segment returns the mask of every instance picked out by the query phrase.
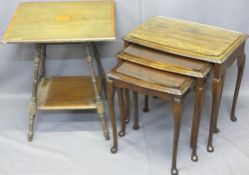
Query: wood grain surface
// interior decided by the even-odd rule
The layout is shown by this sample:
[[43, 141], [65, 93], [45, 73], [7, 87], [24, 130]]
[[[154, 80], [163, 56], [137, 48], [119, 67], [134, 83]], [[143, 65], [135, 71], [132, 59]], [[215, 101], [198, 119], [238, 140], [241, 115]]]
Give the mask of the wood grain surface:
[[111, 71], [108, 75], [111, 78], [115, 79], [136, 85], [140, 86], [141, 87], [150, 89], [158, 91], [175, 95], [182, 95], [189, 89], [192, 84], [192, 79], [188, 77], [183, 76], [170, 73], [163, 71], [150, 68], [136, 64], [135, 64], [128, 62], [124, 62], [116, 68]]
[[18, 8], [5, 34], [2, 42], [5, 43], [57, 43], [94, 41], [113, 40], [115, 39], [115, 3], [111, 0], [102, 1], [95, 0], [97, 1], [86, 1], [64, 2], [35, 2], [21, 3]]
[[185, 75], [187, 75], [193, 77], [203, 78], [204, 77], [210, 72], [211, 68], [211, 64], [204, 62], [172, 54], [170, 54], [145, 47], [138, 45], [133, 44], [128, 47], [118, 54], [118, 58], [139, 64], [153, 68], [163, 70], [169, 72]]
[[153, 17], [141, 25], [136, 28], [131, 32], [126, 35], [123, 39], [127, 41], [171, 53], [198, 59], [212, 62], [216, 63], [220, 63], [224, 61], [235, 49], [245, 41], [248, 37], [247, 35], [242, 33], [211, 26], [192, 22], [170, 18], [160, 17]]
[[[43, 110], [67, 110], [92, 109], [96, 109], [96, 104], [94, 90], [91, 81], [90, 77], [86, 76], [73, 76], [71, 77], [53, 77], [43, 78], [39, 84], [38, 89], [38, 109]], [[101, 85], [100, 81], [98, 81], [99, 89]]]

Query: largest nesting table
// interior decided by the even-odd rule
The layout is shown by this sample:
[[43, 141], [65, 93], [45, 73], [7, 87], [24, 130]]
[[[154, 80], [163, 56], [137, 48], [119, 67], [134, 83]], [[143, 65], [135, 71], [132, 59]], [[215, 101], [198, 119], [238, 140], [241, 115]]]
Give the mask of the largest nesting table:
[[217, 120], [220, 103], [223, 89], [225, 73], [228, 68], [237, 60], [238, 72], [231, 113], [230, 117], [232, 121], [236, 121], [235, 112], [236, 105], [245, 64], [246, 56], [244, 50], [246, 41], [248, 37], [247, 35], [239, 32], [224, 29], [212, 26], [192, 22], [170, 18], [160, 17], [153, 17], [145, 22], [123, 37], [127, 48], [131, 43], [136, 44], [168, 53], [182, 56], [210, 63], [213, 65], [213, 70], [214, 74], [212, 84], [212, 107], [209, 134], [207, 150], [212, 153], [214, 150], [212, 142], [213, 138], [213, 133], [218, 133], [219, 131], [217, 127]]
[[[35, 44], [34, 73], [32, 96], [29, 109], [29, 125], [28, 140], [32, 142], [33, 136], [33, 127], [36, 114], [38, 110], [97, 110], [102, 125], [105, 138], [109, 140], [109, 133], [105, 117], [104, 115], [105, 111], [102, 98], [100, 93], [101, 85], [105, 90], [105, 76], [103, 68], [101, 64], [98, 51], [94, 42], [101, 41], [110, 41], [115, 40], [115, 5], [113, 0], [97, 0], [96, 1], [56, 2], [41, 2], [21, 3], [3, 38], [2, 43], [10, 43], [21, 44], [26, 43], [31, 44]], [[46, 77], [45, 65], [46, 53], [46, 47], [50, 44], [71, 44], [78, 43], [83, 45], [88, 64], [90, 76], [53, 77]], [[100, 78], [97, 78], [94, 68], [92, 53], [94, 53]]]

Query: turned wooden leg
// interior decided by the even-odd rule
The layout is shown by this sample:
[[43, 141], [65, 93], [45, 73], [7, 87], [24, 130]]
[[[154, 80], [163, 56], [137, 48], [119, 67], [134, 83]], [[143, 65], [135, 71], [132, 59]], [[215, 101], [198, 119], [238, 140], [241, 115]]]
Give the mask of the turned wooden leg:
[[142, 110], [145, 112], [149, 112], [149, 96], [147, 95], [145, 95], [144, 109]]
[[113, 153], [116, 153], [118, 150], [118, 142], [117, 131], [116, 122], [115, 111], [114, 102], [115, 88], [112, 80], [108, 80], [107, 87], [107, 91], [108, 101], [109, 111], [111, 119], [112, 126], [113, 138], [113, 145], [111, 149], [112, 154]]
[[204, 87], [204, 79], [197, 79], [196, 91], [195, 98], [195, 103], [193, 116], [192, 123], [191, 139], [190, 143], [191, 143], [192, 152], [192, 156], [191, 157], [192, 161], [196, 162], [198, 161], [197, 148], [198, 136], [200, 121], [201, 117], [202, 105], [205, 92]]
[[213, 131], [215, 130], [215, 126], [218, 115], [219, 107], [219, 103], [221, 95], [220, 95], [222, 87], [223, 82], [221, 81], [223, 80], [222, 77], [218, 77], [220, 78], [215, 78], [213, 79], [212, 90], [212, 108], [210, 124], [209, 133], [208, 143], [208, 147], [207, 148], [208, 152], [213, 152], [214, 150], [212, 142], [213, 140]]
[[124, 89], [125, 101], [125, 116], [126, 118], [125, 123], [128, 124], [130, 120], [130, 103], [129, 99], [130, 101], [129, 96], [129, 89]]
[[171, 173], [172, 175], [176, 175], [178, 174], [177, 163], [177, 156], [178, 144], [180, 131], [181, 123], [181, 119], [183, 107], [183, 103], [181, 98], [176, 97], [174, 98], [173, 107], [174, 124], [174, 128], [173, 145], [172, 163]]
[[237, 119], [235, 113], [236, 106], [239, 93], [241, 83], [244, 71], [245, 64], [246, 58], [245, 52], [244, 54], [243, 52], [242, 56], [241, 56], [237, 59], [237, 63], [238, 71], [236, 85], [233, 99], [233, 103], [232, 106], [230, 119], [233, 121], [236, 121]]
[[33, 133], [34, 125], [34, 121], [36, 114], [34, 114], [30, 113], [29, 116], [29, 125], [28, 136], [28, 140], [30, 143], [33, 139]]
[[95, 43], [90, 43], [92, 44], [93, 52], [95, 56], [94, 56], [96, 61], [98, 72], [101, 77], [103, 90], [105, 95], [105, 97], [107, 97], [106, 92], [106, 77], [104, 69], [102, 65], [99, 52], [97, 47]]
[[87, 43], [88, 44], [84, 45], [85, 52], [88, 64], [89, 70], [91, 76], [92, 84], [94, 89], [96, 101], [97, 110], [100, 120], [103, 130], [104, 135], [106, 140], [108, 140], [110, 139], [109, 132], [107, 125], [107, 123], [105, 117], [105, 113], [104, 104], [102, 99], [100, 95], [98, 90], [96, 77], [93, 64], [93, 61], [90, 50], [90, 45]]
[[44, 48], [42, 49], [41, 60], [42, 58], [41, 63], [41, 78], [47, 77], [46, 76], [46, 45], [44, 45]]
[[122, 137], [126, 134], [126, 130], [125, 121], [126, 117], [125, 119], [124, 106], [123, 91], [123, 89], [119, 88], [117, 88], [118, 98], [118, 100], [120, 112], [121, 129], [119, 133], [119, 136]]
[[133, 94], [134, 106], [134, 124], [133, 128], [134, 130], [138, 130], [139, 128], [139, 120], [138, 105], [138, 93], [134, 91], [133, 90]]
[[[223, 92], [225, 77], [225, 72], [222, 77], [222, 82], [220, 94], [219, 98], [218, 107], [218, 114], [219, 112], [220, 104]], [[217, 123], [218, 117], [216, 117], [215, 124], [213, 132], [217, 134], [218, 132], [219, 134], [219, 128], [218, 130]]]
[[40, 44], [36, 44], [35, 47], [34, 67], [34, 76], [33, 80], [32, 95], [31, 100], [29, 106], [29, 124], [28, 137], [28, 141], [32, 142], [31, 141], [33, 140], [33, 134], [34, 122], [37, 111], [37, 91], [39, 80], [39, 71], [42, 57], [42, 53], [44, 49], [45, 46]]

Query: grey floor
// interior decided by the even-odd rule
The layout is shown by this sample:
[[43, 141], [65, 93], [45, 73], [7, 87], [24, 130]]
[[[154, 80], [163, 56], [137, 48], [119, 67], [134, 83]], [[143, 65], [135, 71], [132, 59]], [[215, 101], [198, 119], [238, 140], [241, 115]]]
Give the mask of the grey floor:
[[[109, 152], [113, 141], [105, 141], [97, 117], [96, 113], [76, 112], [43, 112], [38, 114], [35, 123], [35, 133], [33, 143], [28, 143], [26, 137], [28, 120], [27, 113], [27, 108], [29, 101], [29, 96], [21, 96], [23, 97], [1, 99], [0, 104], [0, 175], [54, 175], [58, 174], [63, 175], [80, 175], [84, 174], [89, 175], [134, 175], [165, 175], [170, 173], [172, 142], [172, 122], [171, 103], [166, 104], [159, 99], [151, 99], [150, 104], [151, 110], [148, 114], [142, 112], [143, 99], [140, 95], [140, 130], [136, 131], [132, 130], [132, 121], [127, 127], [127, 135], [123, 138], [119, 139], [119, 152], [113, 155]], [[194, 93], [190, 93], [187, 98], [188, 103], [185, 103], [180, 141], [179, 143], [178, 166], [180, 174], [185, 175], [195, 175], [199, 174], [208, 175], [212, 174], [219, 175], [249, 175], [249, 118], [247, 117], [248, 107], [248, 96], [244, 95], [240, 96], [237, 111], [238, 121], [234, 123], [228, 119], [231, 103], [232, 94], [224, 94], [222, 101], [219, 120], [220, 133], [214, 137], [215, 153], [208, 153], [206, 150], [210, 113], [210, 104], [211, 100], [209, 92], [207, 93], [204, 106], [199, 136], [198, 150], [199, 156], [199, 162], [195, 163], [190, 160], [191, 150], [189, 146], [190, 131], [193, 108]], [[110, 115], [107, 113], [108, 121]]]

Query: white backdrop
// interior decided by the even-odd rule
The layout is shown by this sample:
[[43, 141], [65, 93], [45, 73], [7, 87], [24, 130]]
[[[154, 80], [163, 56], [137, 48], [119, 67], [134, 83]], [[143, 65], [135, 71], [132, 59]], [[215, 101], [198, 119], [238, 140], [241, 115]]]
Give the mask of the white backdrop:
[[[166, 107], [161, 101], [153, 99], [151, 103], [153, 110], [147, 114], [141, 112], [141, 131], [133, 131], [129, 129], [126, 137], [121, 139], [119, 153], [113, 156], [108, 152], [112, 142], [105, 142], [95, 113], [69, 112], [39, 113], [35, 123], [35, 134], [33, 143], [26, 143], [26, 133], [28, 120], [27, 111], [32, 86], [33, 70], [33, 45], [0, 45], [0, 175], [59, 174], [109, 174], [129, 174], [154, 175], [169, 174], [171, 157], [172, 133], [171, 108], [168, 103]], [[207, 92], [200, 132], [199, 151], [200, 160], [196, 164], [190, 161], [189, 139], [193, 105], [192, 103], [187, 103], [185, 109], [179, 149], [179, 159], [178, 166], [181, 174], [226, 174], [249, 175], [249, 132], [248, 128], [249, 120], [247, 116], [248, 108], [248, 98], [249, 78], [248, 61], [246, 65], [237, 108], [239, 122], [233, 123], [228, 120], [237, 72], [235, 63], [228, 71], [226, 79], [219, 120], [220, 134], [215, 135], [214, 142], [216, 151], [212, 154], [206, 153], [206, 146], [210, 112], [210, 81], [207, 86]], [[209, 0], [203, 1], [195, 0], [116, 0], [116, 16], [117, 40], [114, 42], [98, 44], [101, 54], [103, 64], [107, 73], [116, 63], [115, 55], [123, 46], [121, 37], [142, 22], [150, 17], [158, 15], [188, 20], [213, 25], [243, 32], [249, 33], [249, 0]], [[82, 59], [83, 51], [79, 45], [69, 45], [65, 46], [52, 46], [48, 47], [47, 71], [49, 75], [66, 75], [87, 74], [86, 60]], [[0, 36], [1, 38], [18, 5], [21, 0], [0, 0]], [[186, 100], [193, 101], [193, 93]], [[249, 56], [249, 47], [247, 43], [246, 52]], [[142, 97], [139, 102], [142, 104]]]

